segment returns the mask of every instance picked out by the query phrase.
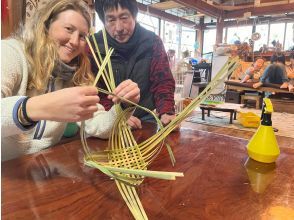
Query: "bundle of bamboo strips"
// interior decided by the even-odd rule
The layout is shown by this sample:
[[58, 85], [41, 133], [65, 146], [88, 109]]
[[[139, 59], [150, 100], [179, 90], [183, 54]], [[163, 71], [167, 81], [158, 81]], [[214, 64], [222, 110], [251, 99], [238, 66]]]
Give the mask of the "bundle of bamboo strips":
[[[183, 173], [174, 172], [152, 171], [147, 170], [147, 168], [155, 157], [158, 155], [164, 143], [165, 139], [173, 129], [177, 127], [210, 93], [216, 86], [220, 82], [233, 72], [237, 66], [238, 57], [228, 61], [201, 94], [197, 97], [164, 128], [161, 122], [155, 114], [150, 110], [140, 106], [121, 97], [122, 101], [129, 103], [132, 107], [123, 110], [119, 104], [115, 105], [116, 110], [119, 115], [114, 124], [109, 141], [109, 145], [108, 150], [97, 152], [91, 152], [86, 140], [86, 135], [84, 131], [84, 123], [82, 123], [81, 130], [81, 139], [85, 154], [84, 163], [87, 165], [98, 169], [115, 180], [117, 186], [122, 196], [133, 215], [135, 219], [148, 219], [143, 207], [137, 194], [135, 187], [141, 184], [145, 177], [149, 177], [169, 180], [173, 180], [177, 177], [182, 177]], [[141, 143], [137, 143], [127, 123], [127, 118], [133, 112], [135, 108], [140, 108], [152, 114], [161, 129], [154, 135]], [[115, 88], [114, 80], [110, 58], [113, 50], [108, 48], [105, 30], [103, 30], [103, 36], [106, 55], [103, 60], [96, 41], [92, 33], [92, 40], [94, 44], [98, 58], [97, 58], [89, 38], [87, 41], [95, 61], [99, 69], [94, 85], [94, 87], [101, 76], [104, 81], [108, 91], [98, 88], [99, 92], [115, 95], [112, 93]], [[169, 145], [165, 144], [169, 153], [173, 166], [175, 162], [175, 158]]]

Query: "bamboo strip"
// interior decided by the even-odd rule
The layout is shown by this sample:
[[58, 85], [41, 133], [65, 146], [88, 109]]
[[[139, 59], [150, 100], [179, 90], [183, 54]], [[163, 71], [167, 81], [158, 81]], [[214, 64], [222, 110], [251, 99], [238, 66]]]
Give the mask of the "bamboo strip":
[[[134, 187], [140, 185], [145, 177], [149, 177], [169, 180], [173, 180], [177, 177], [182, 177], [183, 173], [174, 172], [152, 171], [146, 169], [160, 152], [164, 144], [165, 139], [169, 133], [179, 125], [211, 92], [221, 80], [234, 71], [237, 66], [238, 58], [228, 61], [201, 94], [197, 97], [164, 128], [161, 122], [153, 112], [132, 102], [121, 97], [117, 97], [128, 104], [132, 107], [123, 110], [119, 104], [114, 105], [118, 115], [114, 125], [110, 137], [108, 150], [97, 152], [92, 152], [87, 144], [84, 129], [85, 125], [83, 121], [81, 128], [81, 139], [83, 148], [85, 153], [84, 162], [87, 165], [98, 169], [102, 172], [114, 179], [121, 194], [126, 203], [133, 215], [135, 219], [148, 219], [140, 200]], [[153, 115], [159, 127], [158, 132], [151, 137], [139, 144], [136, 141], [126, 121], [129, 115], [133, 112], [135, 108], [139, 108]], [[108, 49], [106, 33], [103, 29], [103, 37], [106, 55], [103, 60], [94, 37], [92, 35], [98, 56], [97, 58], [91, 45], [88, 39], [87, 42], [99, 69], [98, 73], [95, 79], [95, 86], [101, 75], [105, 83], [108, 91], [98, 88], [98, 91], [107, 94], [114, 95], [112, 91], [114, 90], [115, 86], [111, 63], [110, 59], [113, 49]], [[165, 143], [173, 166], [175, 162], [175, 158], [169, 145]], [[107, 65], [108, 71], [106, 70]]]

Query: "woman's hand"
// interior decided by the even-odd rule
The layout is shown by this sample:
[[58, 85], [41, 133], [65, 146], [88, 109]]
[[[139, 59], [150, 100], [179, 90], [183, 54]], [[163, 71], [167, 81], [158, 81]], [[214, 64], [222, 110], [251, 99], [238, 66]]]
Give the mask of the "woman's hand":
[[83, 87], [76, 87], [68, 88], [49, 93], [42, 95], [33, 97], [28, 100], [27, 105], [27, 113], [30, 118], [35, 121], [42, 120], [47, 120], [63, 122], [74, 122], [86, 120], [93, 117], [94, 112], [98, 111], [97, 103], [99, 103], [99, 98], [97, 94], [98, 93], [97, 88], [90, 86]]
[[126, 99], [135, 103], [138, 103], [140, 99], [140, 90], [137, 84], [137, 83], [134, 82], [128, 79], [119, 84], [113, 92], [116, 96], [115, 96], [109, 95], [108, 98], [112, 100], [115, 104], [116, 103], [120, 101], [118, 97], [117, 96], [122, 97]]

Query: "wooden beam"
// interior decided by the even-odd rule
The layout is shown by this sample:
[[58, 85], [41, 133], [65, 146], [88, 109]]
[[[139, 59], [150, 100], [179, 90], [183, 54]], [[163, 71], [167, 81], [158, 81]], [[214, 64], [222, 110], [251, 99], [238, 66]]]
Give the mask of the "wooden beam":
[[217, 22], [216, 29], [216, 44], [218, 44], [222, 43], [223, 33], [224, 24], [224, 20], [221, 18], [219, 18]]
[[215, 5], [213, 6], [219, 9], [229, 11], [243, 9], [248, 8], [252, 8], [252, 5], [239, 5], [235, 6], [221, 5]]
[[219, 18], [221, 15], [223, 11], [201, 0], [174, 0], [174, 2], [176, 2], [185, 6], [186, 7], [191, 8], [197, 11], [198, 12], [202, 13], [215, 18]]
[[176, 2], [172, 1], [164, 1], [166, 2], [161, 2], [152, 4], [149, 6], [156, 8], [160, 10], [166, 10], [175, 8], [179, 8], [184, 7], [184, 6]]
[[[292, 19], [294, 22], [294, 15], [288, 15], [284, 17], [276, 17], [272, 18], [270, 17], [258, 18], [258, 23], [255, 25], [263, 24], [265, 24], [272, 23], [270, 24], [284, 22], [289, 21], [289, 19]], [[256, 23], [256, 20], [252, 19], [248, 19], [248, 20], [241, 21], [241, 22], [236, 20], [232, 21], [225, 21], [224, 24], [224, 28], [229, 27], [237, 27], [249, 25], [254, 25], [252, 24]], [[204, 24], [203, 29], [210, 29], [208, 25], [207, 27], [207, 24]], [[217, 25], [217, 23], [216, 22], [212, 23], [212, 24]], [[285, 19], [284, 21], [281, 19]], [[211, 25], [211, 23], [209, 24]]]
[[263, 2], [259, 5], [255, 7], [259, 7], [271, 6], [278, 5], [287, 4], [290, 2], [287, 0], [283, 0], [285, 1], [281, 1], [269, 2]]
[[181, 17], [184, 18], [188, 18], [201, 17], [205, 16], [205, 14], [200, 13], [198, 14], [194, 14], [183, 16]]
[[155, 17], [162, 18], [168, 21], [176, 23], [180, 23], [185, 26], [190, 27], [192, 27], [196, 29], [200, 29], [201, 27], [193, 22], [191, 21], [177, 16], [167, 13], [155, 8], [153, 8], [144, 4], [138, 2], [137, 5], [140, 11], [144, 13], [148, 13], [153, 16]]
[[273, 6], [257, 7], [253, 8], [255, 7], [244, 9], [226, 12], [224, 14], [224, 19], [231, 19], [241, 17], [243, 17], [245, 12], [251, 12], [251, 16], [252, 16], [271, 15], [276, 14], [286, 13], [293, 12], [294, 8], [294, 3], [290, 3], [288, 4], [284, 4], [277, 6]]

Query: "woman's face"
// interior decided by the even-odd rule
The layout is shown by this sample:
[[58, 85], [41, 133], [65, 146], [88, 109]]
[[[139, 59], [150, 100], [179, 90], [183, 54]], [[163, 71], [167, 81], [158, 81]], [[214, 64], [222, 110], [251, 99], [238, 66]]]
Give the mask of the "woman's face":
[[76, 57], [84, 51], [86, 44], [86, 36], [88, 33], [88, 24], [86, 20], [79, 12], [72, 10], [67, 10], [62, 12], [58, 15], [57, 19], [50, 24], [49, 31], [49, 35], [57, 44], [59, 57], [64, 63], [68, 63], [72, 61]]

